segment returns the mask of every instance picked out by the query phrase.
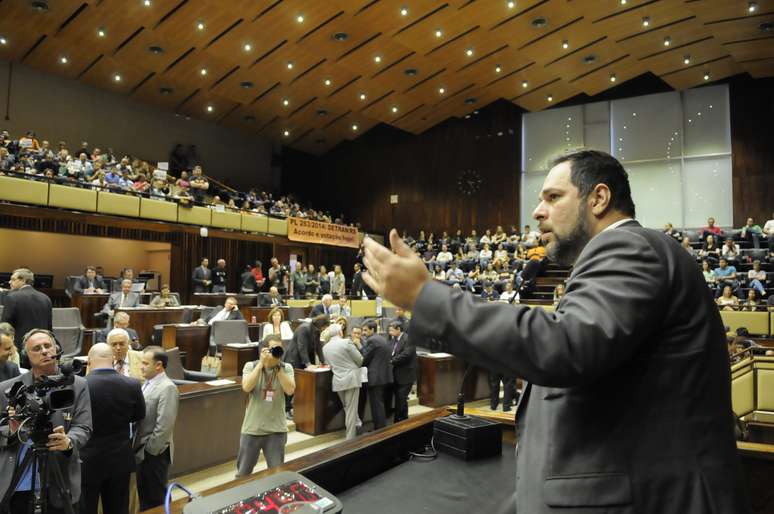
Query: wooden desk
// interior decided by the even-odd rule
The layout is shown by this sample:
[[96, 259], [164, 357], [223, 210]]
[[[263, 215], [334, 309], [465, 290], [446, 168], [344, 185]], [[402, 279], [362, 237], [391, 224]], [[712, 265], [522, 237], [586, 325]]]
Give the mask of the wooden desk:
[[246, 404], [246, 396], [241, 387], [241, 378], [231, 377], [236, 383], [222, 386], [211, 386], [203, 383], [179, 385], [180, 398], [174, 434], [174, 460], [170, 470], [172, 477], [196, 471], [235, 459], [238, 451], [240, 432]]
[[[272, 311], [273, 307], [240, 306], [240, 310], [247, 321], [250, 323], [254, 315], [257, 323], [263, 323], [267, 322], [268, 315]], [[283, 314], [283, 319], [288, 321], [288, 314], [289, 310], [288, 307], [281, 307]]]
[[236, 348], [227, 345], [223, 347], [221, 366], [221, 376], [242, 376], [242, 372], [245, 365], [248, 362], [257, 360], [259, 355], [259, 350], [257, 346], [245, 348]]
[[[417, 386], [419, 403], [426, 406], [437, 407], [456, 404], [458, 391], [461, 385], [466, 366], [465, 362], [453, 356], [434, 357], [421, 354], [418, 358], [419, 365]], [[487, 398], [491, 392], [488, 381], [488, 372], [479, 368], [474, 368], [466, 382], [464, 392], [466, 402]]]
[[177, 347], [186, 354], [186, 359], [183, 364], [186, 369], [193, 371], [201, 371], [201, 363], [202, 359], [207, 353], [209, 349], [209, 325], [204, 325], [167, 324], [162, 327], [162, 347], [166, 349]]
[[73, 293], [71, 300], [71, 306], [79, 309], [81, 314], [82, 323], [87, 328], [100, 328], [95, 317], [95, 313], [99, 313], [109, 298], [110, 294], [85, 294]]
[[[116, 312], [125, 312], [130, 315], [130, 327], [136, 331], [141, 345], [144, 346], [150, 345], [155, 325], [176, 324], [182, 322], [185, 307], [150, 308], [146, 307], [138, 307], [136, 308], [124, 308], [116, 309]], [[201, 309], [193, 307], [193, 320], [197, 319], [201, 313]]]

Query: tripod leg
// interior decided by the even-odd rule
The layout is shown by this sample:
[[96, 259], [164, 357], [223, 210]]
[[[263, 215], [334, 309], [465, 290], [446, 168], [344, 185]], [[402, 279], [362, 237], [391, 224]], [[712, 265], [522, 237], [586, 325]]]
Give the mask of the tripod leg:
[[53, 472], [54, 481], [62, 499], [63, 509], [66, 514], [74, 514], [71, 491], [69, 485], [65, 481], [60, 468], [58, 455], [54, 454], [52, 457], [54, 461], [51, 468]]

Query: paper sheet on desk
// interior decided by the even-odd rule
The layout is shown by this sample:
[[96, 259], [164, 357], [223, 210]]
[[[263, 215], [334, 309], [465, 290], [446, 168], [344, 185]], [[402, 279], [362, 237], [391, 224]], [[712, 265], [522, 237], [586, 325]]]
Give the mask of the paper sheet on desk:
[[453, 357], [453, 355], [448, 353], [442, 352], [438, 352], [436, 353], [427, 353], [426, 356], [433, 358], [444, 358]]
[[235, 381], [227, 379], [217, 379], [219, 380], [214, 380], [205, 382], [205, 384], [213, 386], [219, 386], [226, 385], [235, 384]]
[[250, 348], [259, 346], [261, 344], [258, 342], [251, 342], [249, 343], [229, 343], [226, 345], [227, 347], [238, 348], [242, 349], [245, 348]]

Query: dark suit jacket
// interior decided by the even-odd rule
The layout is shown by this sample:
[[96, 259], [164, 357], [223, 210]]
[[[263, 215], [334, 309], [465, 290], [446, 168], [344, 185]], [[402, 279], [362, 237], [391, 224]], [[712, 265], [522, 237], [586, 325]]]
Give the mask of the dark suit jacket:
[[442, 342], [442, 349], [478, 365], [529, 381], [518, 407], [517, 511], [533, 514], [561, 513], [578, 510], [592, 512], [682, 514], [751, 512], [742, 488], [731, 413], [729, 364], [722, 321], [693, 258], [673, 238], [631, 222], [593, 237], [579, 256], [555, 313], [525, 306], [474, 301], [473, 296], [433, 282], [424, 286], [413, 311], [412, 329]]
[[322, 303], [318, 303], [313, 306], [310, 312], [309, 317], [312, 318], [322, 314], [330, 314], [325, 312], [325, 309], [323, 304]]
[[[258, 306], [266, 307], [274, 305], [272, 301], [271, 295], [268, 293], [260, 293], [258, 297]], [[279, 295], [276, 299], [280, 302], [276, 305], [283, 306], [287, 304]]]
[[[59, 411], [54, 411], [50, 418], [54, 427], [63, 426], [74, 447], [69, 451], [57, 451], [49, 454], [49, 483], [54, 483], [52, 467], [56, 461], [63, 476], [70, 488], [72, 503], [76, 502], [80, 499], [81, 478], [80, 451], [90, 438], [92, 432], [91, 405], [87, 384], [83, 378], [75, 376], [73, 387], [75, 397], [72, 407]], [[0, 427], [0, 498], [8, 491], [19, 453], [19, 441], [16, 435], [9, 437], [8, 426]], [[28, 386], [32, 385], [33, 376], [31, 372], [1, 383], [0, 391], [5, 391], [19, 381]], [[49, 487], [48, 498], [52, 505], [61, 509], [64, 501], [56, 487]], [[5, 394], [0, 394], [0, 412], [6, 412], [8, 402]]]
[[93, 430], [91, 438], [80, 453], [85, 466], [86, 476], [102, 476], [128, 474], [135, 469], [134, 455], [131, 445], [129, 425], [141, 421], [145, 415], [145, 404], [140, 382], [134, 379], [118, 374], [113, 368], [92, 370], [86, 377], [92, 404], [92, 418]]
[[[224, 320], [224, 321], [237, 320], [245, 320], [239, 308], [234, 308]], [[205, 316], [204, 321], [208, 323], [213, 318], [223, 310], [224, 306], [220, 306], [220, 307], [213, 309]]]
[[73, 285], [75, 291], [81, 292], [92, 287], [99, 289], [105, 290], [107, 289], [106, 285], [104, 281], [100, 276], [96, 276], [93, 281], [90, 282], [88, 278], [84, 275], [76, 280]]
[[[407, 333], [402, 333], [397, 346], [391, 358], [393, 369], [394, 381], [398, 384], [410, 384], [416, 381], [418, 363], [415, 345], [411, 341]], [[391, 353], [394, 340], [389, 343]]]
[[368, 386], [382, 386], [393, 382], [393, 372], [391, 360], [392, 347], [386, 338], [379, 334], [374, 334], [366, 340], [362, 350], [363, 354], [363, 361], [362, 365], [368, 368]]
[[[320, 345], [320, 331], [315, 328], [311, 322], [305, 322], [298, 326], [294, 332], [291, 340], [286, 350], [284, 361], [291, 364], [297, 369], [304, 369], [310, 364], [314, 364], [315, 360], [315, 353]], [[322, 363], [323, 361], [321, 351], [319, 357]]]
[[8, 293], [5, 300], [2, 321], [10, 323], [15, 329], [15, 343], [18, 349], [22, 348], [23, 337], [30, 330], [36, 328], [52, 330], [52, 303], [48, 296], [36, 290], [29, 285]]
[[[9, 361], [0, 362], [0, 382], [14, 378], [20, 375], [20, 370], [18, 366], [13, 362]], [[0, 394], [4, 393], [0, 390]]]
[[194, 284], [194, 292], [199, 293], [209, 292], [211, 285], [207, 286], [204, 283], [205, 280], [211, 280], [212, 274], [211, 270], [208, 268], [202, 268], [201, 266], [197, 266], [194, 270], [192, 277], [192, 280]]

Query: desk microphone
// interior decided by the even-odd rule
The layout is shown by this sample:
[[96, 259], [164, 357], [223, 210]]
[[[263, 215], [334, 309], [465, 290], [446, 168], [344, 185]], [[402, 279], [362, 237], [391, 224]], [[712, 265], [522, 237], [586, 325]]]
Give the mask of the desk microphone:
[[463, 375], [457, 397], [457, 412], [451, 416], [456, 419], [468, 419], [469, 417], [465, 415], [464, 408], [464, 390], [467, 378], [474, 365], [468, 363], [466, 369]]

